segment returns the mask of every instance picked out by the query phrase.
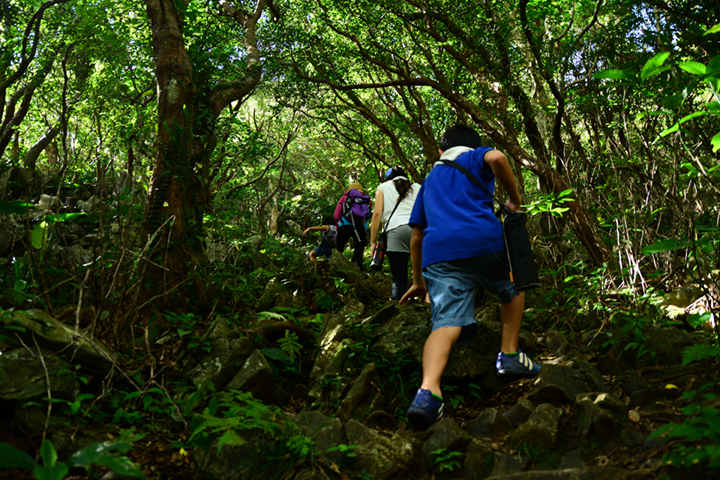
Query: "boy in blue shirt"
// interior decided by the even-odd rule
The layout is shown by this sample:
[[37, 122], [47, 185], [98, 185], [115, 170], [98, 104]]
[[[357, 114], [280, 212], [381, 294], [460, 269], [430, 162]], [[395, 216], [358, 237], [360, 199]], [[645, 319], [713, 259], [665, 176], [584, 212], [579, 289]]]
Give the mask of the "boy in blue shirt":
[[[413, 227], [410, 244], [414, 283], [400, 301], [401, 305], [415, 296], [431, 302], [433, 329], [423, 348], [423, 381], [406, 415], [416, 429], [425, 429], [443, 416], [441, 380], [453, 344], [468, 344], [478, 331], [474, 317], [474, 300], [477, 287], [484, 288], [498, 296], [501, 303], [502, 338], [496, 366], [500, 375], [536, 376], [540, 368], [518, 349], [518, 340], [524, 306], [524, 292], [517, 291], [511, 281], [501, 224], [493, 212], [493, 199], [458, 170], [438, 162], [425, 180], [417, 197], [409, 223]], [[512, 171], [504, 154], [489, 147], [482, 146], [482, 140], [476, 131], [466, 126], [453, 126], [445, 132], [440, 142], [441, 159], [454, 161], [468, 169], [493, 193], [496, 176], [510, 198], [506, 205], [513, 212], [520, 208], [521, 200]]]

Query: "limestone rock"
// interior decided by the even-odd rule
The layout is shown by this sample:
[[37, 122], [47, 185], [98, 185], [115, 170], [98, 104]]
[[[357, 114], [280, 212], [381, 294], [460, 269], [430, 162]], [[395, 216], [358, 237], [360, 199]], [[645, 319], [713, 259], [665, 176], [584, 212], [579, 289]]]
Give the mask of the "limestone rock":
[[264, 356], [259, 350], [255, 350], [245, 362], [241, 370], [227, 385], [226, 390], [236, 390], [250, 392], [256, 398], [265, 401], [271, 400], [273, 393], [273, 372], [271, 367]]
[[412, 442], [400, 432], [396, 432], [392, 437], [384, 435], [369, 429], [355, 420], [350, 420], [345, 427], [349, 444], [360, 446], [356, 451], [356, 463], [368, 472], [375, 480], [396, 480], [402, 478], [417, 478], [413, 473], [418, 466], [414, 459]]
[[[33, 344], [33, 334], [39, 346], [54, 352], [60, 352], [72, 363], [80, 364], [84, 368], [102, 374], [109, 372], [115, 360], [115, 354], [97, 339], [83, 338], [85, 331], [80, 329], [76, 337], [74, 329], [55, 319], [43, 311], [31, 309], [26, 311], [5, 312], [0, 320], [0, 330], [5, 330], [5, 334], [12, 337], [17, 334], [29, 345]], [[7, 326], [23, 328], [24, 332], [18, 331], [17, 329], [9, 330], [2, 328]]]

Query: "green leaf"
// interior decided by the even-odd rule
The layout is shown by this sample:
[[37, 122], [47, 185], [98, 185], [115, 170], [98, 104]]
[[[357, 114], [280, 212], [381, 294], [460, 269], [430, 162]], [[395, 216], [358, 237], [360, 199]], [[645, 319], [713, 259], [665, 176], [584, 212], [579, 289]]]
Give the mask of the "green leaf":
[[22, 292], [26, 289], [27, 285], [26, 281], [22, 279], [17, 279], [14, 283], [13, 289], [17, 292]]
[[718, 115], [720, 115], [720, 102], [714, 101], [706, 104], [706, 108], [707, 107], [709, 112]]
[[708, 112], [703, 111], [699, 111], [690, 114], [682, 118], [678, 123], [681, 124], [693, 118], [704, 116], [708, 114]]
[[140, 396], [143, 393], [140, 391], [133, 391], [133, 392], [126, 394], [124, 398], [123, 397], [123, 401], [126, 401], [131, 400]]
[[709, 35], [714, 34], [720, 32], [720, 24], [716, 24], [705, 32], [703, 35]]
[[714, 57], [708, 62], [708, 73], [711, 73], [720, 72], [720, 55], [718, 55]]
[[683, 101], [684, 97], [682, 94], [679, 93], [674, 95], [668, 96], [661, 99], [661, 102], [663, 106], [673, 111]]
[[62, 480], [69, 472], [69, 468], [66, 464], [61, 462], [52, 466], [46, 466], [36, 465], [33, 469], [33, 473], [37, 480]]
[[35, 249], [40, 249], [44, 248], [47, 237], [47, 224], [44, 220], [34, 227], [31, 233], [31, 243]]
[[235, 431], [231, 430], [227, 430], [218, 440], [218, 450], [220, 450], [223, 445], [233, 445], [237, 446], [245, 444], [247, 442], [243, 438], [238, 435]]
[[720, 148], [720, 133], [717, 133], [711, 140], [711, 144], [713, 148], [713, 153], [717, 152]]
[[26, 202], [16, 201], [0, 201], [0, 213], [13, 214], [25, 214], [27, 210], [35, 210], [35, 206]]
[[41, 457], [45, 466], [51, 467], [55, 465], [57, 461], [57, 453], [51, 441], [47, 439], [45, 439], [40, 448]]
[[650, 255], [655, 253], [659, 253], [688, 247], [690, 245], [685, 241], [678, 239], [668, 239], [643, 247], [640, 251], [645, 255]]
[[642, 68], [640, 78], [644, 80], [650, 77], [668, 69], [670, 67], [662, 67], [662, 65], [669, 56], [671, 52], [663, 52], [656, 55], [647, 62]]
[[287, 354], [283, 350], [276, 348], [267, 348], [265, 349], [260, 349], [261, 353], [267, 357], [273, 360], [285, 362], [291, 362], [291, 361]]
[[36, 464], [32, 457], [10, 445], [5, 443], [0, 443], [0, 468], [17, 468], [32, 469]]
[[76, 452], [68, 461], [68, 465], [87, 467], [91, 465], [99, 465], [107, 467], [119, 474], [144, 478], [143, 474], [137, 466], [127, 458], [122, 456], [115, 456], [115, 450], [122, 453], [128, 451], [132, 446], [128, 443], [118, 443], [112, 444], [104, 442], [99, 442], [90, 445]]
[[707, 67], [703, 64], [699, 62], [693, 61], [688, 61], [680, 64], [679, 65], [680, 68], [694, 75], [706, 75]]
[[57, 215], [53, 214], [48, 216], [47, 219], [53, 223], [56, 222], [62, 222], [67, 220], [71, 220], [75, 218], [84, 216], [87, 214], [83, 212], [73, 212], [69, 213], [65, 213]]
[[622, 70], [614, 69], [604, 70], [599, 72], [595, 72], [593, 75], [594, 78], [599, 79], [631, 79], [635, 77], [632, 74]]
[[676, 123], [671, 127], [665, 130], [659, 134], [659, 137], [663, 137], [669, 134], [679, 130], [679, 123]]

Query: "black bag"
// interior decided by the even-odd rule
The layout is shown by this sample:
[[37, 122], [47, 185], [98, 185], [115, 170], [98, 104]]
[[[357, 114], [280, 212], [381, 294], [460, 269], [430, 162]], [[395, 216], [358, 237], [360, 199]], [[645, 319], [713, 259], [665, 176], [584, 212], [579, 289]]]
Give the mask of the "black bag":
[[394, 208], [384, 225], [383, 232], [379, 236], [376, 243], [376, 247], [372, 254], [372, 258], [370, 268], [376, 271], [380, 271], [386, 255], [387, 245], [387, 232], [386, 228], [390, 221], [400, 202], [400, 198], [399, 197]]
[[387, 243], [387, 232], [383, 231], [379, 236], [376, 243], [376, 247], [372, 254], [372, 259], [370, 264], [370, 268], [375, 271], [380, 271], [386, 255]]
[[[517, 290], [523, 291], [540, 286], [539, 278], [526, 225], [528, 215], [524, 212], [511, 211], [504, 205], [499, 202], [500, 208], [497, 215], [503, 225], [503, 232], [510, 269], [509, 275]], [[444, 164], [460, 170], [470, 181], [483, 189], [488, 195], [492, 196], [485, 186], [465, 167], [453, 161], [439, 160]]]
[[537, 287], [540, 283], [529, 237], [526, 225], [527, 219], [527, 212], [512, 211], [503, 205], [499, 211], [499, 218], [503, 226], [503, 232], [505, 240], [508, 259], [511, 269], [509, 273], [511, 281], [514, 283], [517, 290], [522, 291]]

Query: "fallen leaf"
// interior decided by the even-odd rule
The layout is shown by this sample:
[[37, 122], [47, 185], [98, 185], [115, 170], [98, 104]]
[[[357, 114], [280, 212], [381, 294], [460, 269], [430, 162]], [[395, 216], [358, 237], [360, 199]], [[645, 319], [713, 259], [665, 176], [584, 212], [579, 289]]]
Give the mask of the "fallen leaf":
[[640, 413], [636, 410], [630, 410], [628, 413], [629, 419], [634, 422], [639, 422], [640, 420]]

